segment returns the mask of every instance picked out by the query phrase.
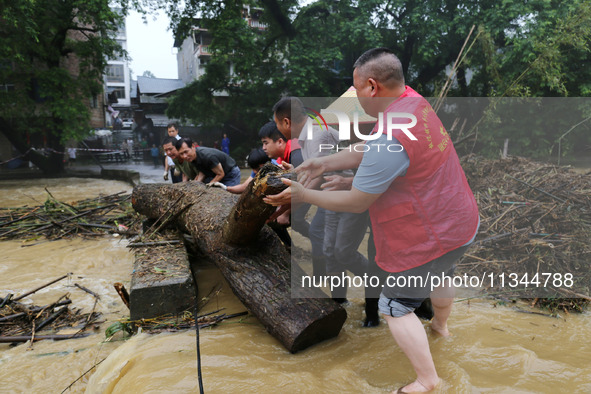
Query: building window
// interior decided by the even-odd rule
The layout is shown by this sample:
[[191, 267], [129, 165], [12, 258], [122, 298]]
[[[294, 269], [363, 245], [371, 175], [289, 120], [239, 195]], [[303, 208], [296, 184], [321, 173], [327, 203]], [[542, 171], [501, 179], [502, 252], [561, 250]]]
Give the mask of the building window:
[[125, 88], [123, 87], [117, 87], [109, 86], [108, 89], [108, 93], [110, 96], [113, 92], [117, 98], [118, 99], [125, 99], [126, 97], [125, 92]]
[[106, 68], [106, 72], [107, 82], [125, 82], [124, 73], [124, 65], [120, 64], [109, 64]]
[[90, 107], [94, 109], [98, 108], [98, 96], [96, 95], [93, 96], [92, 95], [89, 101], [90, 101]]
[[[121, 61], [125, 61], [125, 55], [116, 51], [114, 54], [113, 58], [109, 59], [112, 60]], [[116, 40], [118, 45], [121, 47], [121, 51], [125, 51], [126, 49], [126, 42], [123, 40]]]

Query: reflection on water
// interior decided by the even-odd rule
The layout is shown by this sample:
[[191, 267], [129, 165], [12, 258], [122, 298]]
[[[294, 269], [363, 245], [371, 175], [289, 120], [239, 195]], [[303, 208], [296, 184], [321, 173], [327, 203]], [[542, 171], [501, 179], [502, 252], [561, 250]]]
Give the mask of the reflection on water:
[[[112, 288], [112, 282], [120, 281], [129, 287], [132, 258], [124, 243], [113, 237], [90, 241], [80, 240], [50, 242], [22, 249], [18, 241], [0, 242], [0, 297], [10, 291], [22, 293], [69, 272], [74, 273], [70, 281], [61, 281], [31, 296], [30, 300], [38, 305], [49, 303], [68, 291], [75, 305], [87, 312], [92, 308], [93, 297], [73, 286], [77, 283], [99, 293], [102, 299], [98, 306], [106, 321], [95, 334], [86, 338], [57, 342], [42, 341], [34, 344], [31, 351], [26, 343], [15, 347], [0, 343], [0, 392], [58, 393], [95, 364], [106, 358], [97, 369], [75, 384], [69, 392], [110, 393], [191, 393], [197, 392], [196, 340], [194, 331], [149, 335], [144, 333], [129, 340], [103, 343], [105, 329], [114, 321], [128, 316], [128, 312]], [[492, 300], [470, 300], [456, 303], [449, 324], [454, 336], [447, 339], [429, 335], [432, 352], [443, 383], [437, 391], [442, 393], [591, 392], [591, 314], [566, 315], [559, 319], [517, 312], [506, 306], [495, 307]], [[248, 393], [300, 392], [345, 393], [384, 393], [414, 380], [412, 368], [392, 339], [384, 322], [377, 328], [361, 328], [363, 299], [353, 299], [346, 307], [349, 317], [339, 337], [294, 355], [287, 352], [253, 317], [229, 320], [214, 328], [202, 330], [200, 335], [204, 388], [207, 393], [243, 392]], [[197, 273], [200, 290], [203, 297], [218, 283], [223, 284], [221, 293], [209, 301], [203, 312], [224, 308], [223, 313], [241, 312], [244, 308], [231, 292], [217, 269], [211, 266], [202, 266]]]

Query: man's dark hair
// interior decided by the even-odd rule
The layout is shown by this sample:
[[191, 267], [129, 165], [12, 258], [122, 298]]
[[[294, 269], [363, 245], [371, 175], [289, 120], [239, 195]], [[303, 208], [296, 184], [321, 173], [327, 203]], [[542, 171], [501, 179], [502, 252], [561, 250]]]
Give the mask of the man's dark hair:
[[162, 141], [161, 146], [163, 146], [170, 143], [171, 143], [174, 147], [177, 140], [176, 138], [167, 136]]
[[260, 165], [267, 163], [270, 159], [267, 155], [262, 148], [256, 148], [252, 150], [251, 151], [247, 157], [247, 162], [249, 167], [253, 169], [258, 169]]
[[358, 58], [354, 64], [354, 69], [356, 69], [365, 76], [373, 78], [377, 81], [389, 87], [402, 84], [404, 86], [404, 76], [401, 63], [397, 56], [389, 49], [384, 47], [370, 49], [365, 52]]
[[193, 141], [189, 138], [183, 138], [176, 140], [177, 139], [173, 137], [171, 137], [177, 141], [174, 144], [177, 150], [180, 150], [184, 142], [188, 147], [191, 148], [193, 144]]
[[295, 123], [301, 123], [306, 117], [306, 111], [304, 106], [300, 99], [296, 97], [286, 97], [279, 100], [273, 107], [273, 112], [277, 119], [281, 120], [285, 118], [289, 119]]
[[275, 122], [271, 121], [263, 125], [259, 131], [259, 138], [269, 138], [275, 142], [279, 139], [284, 139], [282, 140], [287, 141], [286, 137], [280, 132], [276, 126]]
[[167, 130], [172, 127], [174, 127], [178, 132], [179, 128], [178, 123], [176, 122], [169, 122], [167, 126]]

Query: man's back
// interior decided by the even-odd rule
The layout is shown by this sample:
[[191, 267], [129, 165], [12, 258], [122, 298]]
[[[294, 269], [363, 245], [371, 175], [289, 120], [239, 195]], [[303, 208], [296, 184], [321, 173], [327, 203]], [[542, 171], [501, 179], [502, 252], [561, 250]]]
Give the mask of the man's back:
[[214, 173], [210, 170], [220, 163], [225, 173], [229, 173], [236, 165], [235, 160], [223, 152], [217, 149], [205, 147], [197, 147], [195, 149], [197, 154], [193, 164], [197, 168], [208, 176], [210, 176]]

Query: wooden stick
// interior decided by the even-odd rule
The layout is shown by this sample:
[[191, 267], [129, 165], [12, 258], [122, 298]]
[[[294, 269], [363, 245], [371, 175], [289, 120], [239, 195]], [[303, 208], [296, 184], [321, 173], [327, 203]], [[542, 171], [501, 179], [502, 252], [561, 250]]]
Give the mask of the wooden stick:
[[46, 319], [39, 324], [36, 328], [37, 331], [41, 330], [42, 328], [51, 323], [55, 320], [68, 309], [68, 306], [65, 306], [60, 309], [51, 315]]
[[11, 293], [4, 298], [0, 305], [0, 309], [10, 302], [13, 296], [13, 294]]
[[75, 286], [88, 293], [94, 296], [96, 299], [100, 300], [100, 296], [96, 293], [92, 291], [87, 288], [76, 283], [75, 282]]
[[127, 246], [130, 248], [134, 248], [146, 246], [157, 246], [168, 245], [177, 244], [181, 242], [178, 240], [171, 240], [169, 241], [160, 241], [154, 242], [136, 243], [132, 243]]
[[46, 287], [63, 279], [67, 277], [73, 273], [69, 273], [65, 275], [48, 283], [35, 289], [28, 292], [14, 299], [13, 298], [13, 302], [21, 299], [38, 291]]
[[[41, 307], [36, 307], [31, 309], [30, 312], [32, 313], [36, 313], [43, 310], [48, 308], [49, 307], [53, 307], [67, 305], [73, 302], [69, 299], [65, 299], [67, 300], [60, 301], [52, 305], [48, 305]], [[5, 317], [0, 317], [0, 322], [8, 321], [25, 315], [28, 313], [26, 312], [21, 312], [15, 314], [4, 316]]]
[[561, 202], [565, 203], [566, 201], [552, 194], [547, 192], [544, 190], [530, 184], [522, 180], [512, 177], [511, 175], [505, 174], [506, 176], [523, 184], [538, 191], [551, 197]]
[[459, 67], [460, 59], [463, 52], [475, 28], [475, 25], [472, 25], [468, 35], [466, 38], [450, 72], [446, 81], [440, 93], [437, 101], [434, 107], [435, 112], [437, 112], [441, 105], [443, 97], [446, 96], [452, 81]]
[[[67, 218], [56, 223], [62, 224], [66, 222], [80, 217], [88, 214], [97, 210], [104, 209], [104, 208], [113, 207], [117, 206], [117, 204], [110, 204], [112, 205], [108, 205], [95, 208], [88, 210], [76, 215]], [[53, 224], [52, 225], [48, 225], [44, 227], [37, 229], [37, 231], [43, 230], [52, 226]]]
[[510, 207], [497, 218], [494, 223], [489, 226], [488, 225], [488, 230], [492, 230], [493, 228], [504, 216], [515, 208], [515, 205], [511, 205]]
[[22, 316], [26, 315], [26, 312], [22, 312], [14, 314], [5, 316], [0, 318], [0, 322], [8, 321]]
[[[67, 305], [72, 303], [73, 302], [69, 299], [65, 299], [54, 303], [55, 304], [45, 305], [47, 306], [37, 307], [31, 308], [31, 312], [34, 313], [38, 312], [49, 307], [53, 308], [59, 306]], [[59, 298], [63, 298], [63, 296]]]
[[119, 282], [118, 282], [113, 285], [120, 296], [125, 305], [129, 308], [130, 308], [129, 299], [129, 294], [123, 284]]
[[87, 227], [97, 228], [108, 229], [115, 229], [115, 227], [111, 225], [106, 225], [90, 223], [77, 223], [77, 225]]
[[162, 221], [160, 224], [152, 233], [148, 238], [150, 238], [156, 234], [160, 229], [170, 221], [174, 220], [193, 205], [193, 203], [189, 203], [178, 211], [178, 212], [173, 215], [171, 215]]
[[36, 211], [40, 208], [38, 207], [32, 211], [27, 213], [19, 218], [12, 220], [8, 222], [1, 223], [0, 226], [1, 227], [29, 218], [29, 216], [34, 215], [35, 211]]
[[44, 189], [55, 202], [66, 207], [74, 214], [78, 212], [79, 212], [76, 208], [55, 198], [52, 194], [47, 188], [48, 187], [44, 187]]
[[104, 361], [106, 360], [106, 357], [102, 359], [102, 360], [95, 364], [80, 376], [75, 380], [59, 394], [62, 394], [72, 387], [73, 385], [88, 373], [91, 371]]
[[581, 298], [587, 300], [587, 301], [591, 301], [591, 297], [569, 290], [562, 288], [561, 288], [556, 289], [560, 292], [561, 292], [564, 294], [568, 294], [577, 298]]
[[[185, 193], [182, 193], [176, 201], [172, 203], [164, 213], [156, 220], [144, 234], [145, 235], [149, 233], [159, 221], [163, 219], [166, 214], [185, 196]], [[152, 236], [154, 234], [156, 230], [155, 229], [153, 234], [152, 232]], [[151, 235], [146, 237], [149, 239]]]
[[[62, 340], [85, 337], [91, 334], [76, 335], [78, 336], [72, 335], [62, 335], [56, 334], [54, 335], [39, 335], [35, 336], [34, 341], [42, 340], [46, 339], [55, 340]], [[0, 343], [26, 342], [30, 340], [32, 336], [0, 336]]]

